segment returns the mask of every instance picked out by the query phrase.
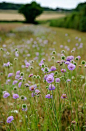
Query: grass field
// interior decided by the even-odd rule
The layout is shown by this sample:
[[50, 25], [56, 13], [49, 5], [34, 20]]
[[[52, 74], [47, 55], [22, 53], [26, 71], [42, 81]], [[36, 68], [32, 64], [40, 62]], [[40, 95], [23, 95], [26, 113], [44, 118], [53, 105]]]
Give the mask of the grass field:
[[46, 26], [41, 25], [19, 24], [0, 24], [0, 131], [86, 131], [86, 33], [79, 32], [75, 30], [66, 29], [60, 28], [53, 28]]
[[[16, 11], [12, 10], [5, 10], [7, 11], [3, 10], [5, 11], [1, 10], [0, 11], [0, 20], [10, 20], [8, 21], [13, 20], [18, 20], [22, 21], [25, 20], [24, 16], [20, 14]], [[36, 18], [36, 20], [47, 20], [57, 18], [63, 17], [66, 15], [64, 14], [58, 13], [51, 11], [53, 12], [45, 12]]]

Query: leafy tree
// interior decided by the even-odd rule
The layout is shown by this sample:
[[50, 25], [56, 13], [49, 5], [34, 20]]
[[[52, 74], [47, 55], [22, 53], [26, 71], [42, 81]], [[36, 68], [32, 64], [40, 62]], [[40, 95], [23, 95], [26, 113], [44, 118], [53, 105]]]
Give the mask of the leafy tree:
[[34, 23], [36, 17], [40, 15], [43, 11], [43, 9], [40, 5], [40, 4], [35, 3], [37, 2], [32, 2], [32, 3], [24, 5], [19, 9], [19, 13], [23, 14], [25, 17], [27, 23]]

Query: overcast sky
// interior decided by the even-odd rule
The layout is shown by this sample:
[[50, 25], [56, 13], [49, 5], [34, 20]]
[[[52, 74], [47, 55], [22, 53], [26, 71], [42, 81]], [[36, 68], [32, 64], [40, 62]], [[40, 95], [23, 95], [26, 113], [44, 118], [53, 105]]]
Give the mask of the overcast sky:
[[86, 0], [0, 0], [0, 2], [6, 1], [5, 2], [19, 3], [25, 3], [23, 4], [29, 3], [33, 1], [35, 1], [41, 4], [41, 6], [46, 6], [54, 8], [59, 7], [66, 8], [70, 8], [68, 9], [73, 8], [75, 8], [76, 7], [78, 3], [85, 2], [86, 2]]

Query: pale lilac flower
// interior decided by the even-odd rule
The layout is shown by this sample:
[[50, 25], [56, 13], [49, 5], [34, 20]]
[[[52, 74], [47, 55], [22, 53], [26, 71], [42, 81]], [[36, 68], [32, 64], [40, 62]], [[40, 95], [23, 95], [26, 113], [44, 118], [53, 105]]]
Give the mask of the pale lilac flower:
[[8, 76], [8, 78], [14, 75], [12, 74], [14, 73], [9, 73]]
[[36, 85], [33, 85], [29, 87], [30, 92], [31, 91], [33, 91], [38, 87]]
[[62, 94], [61, 98], [63, 99], [67, 98], [66, 94]]
[[34, 74], [30, 74], [29, 77], [32, 77], [33, 75]]
[[13, 98], [15, 99], [19, 98], [19, 95], [17, 94], [13, 94]]
[[13, 82], [13, 86], [14, 85], [19, 82], [16, 80], [14, 80]]
[[59, 83], [60, 82], [60, 78], [56, 78], [55, 81]]
[[74, 70], [76, 66], [74, 64], [70, 63], [68, 66], [69, 71], [70, 70]]
[[52, 75], [48, 75], [48, 77], [46, 79], [47, 83], [51, 83], [54, 82], [54, 77]]
[[41, 93], [40, 92], [37, 88], [35, 91], [35, 95], [36, 93], [37, 95]]
[[20, 70], [16, 72], [16, 75], [19, 75], [20, 74]]
[[51, 90], [55, 90], [55, 86], [52, 84], [50, 84], [48, 89]]
[[71, 80], [72, 79], [67, 79], [66, 82], [70, 82]]
[[19, 82], [18, 85], [19, 89], [21, 87], [22, 83], [23, 82]]
[[50, 70], [53, 71], [57, 70], [56, 69], [55, 65], [54, 67], [53, 65]]
[[49, 99], [52, 98], [52, 95], [48, 94], [44, 97]]
[[11, 95], [7, 92], [6, 91], [3, 95], [3, 98], [6, 98]]
[[14, 119], [14, 117], [13, 116], [9, 116], [7, 119], [7, 123], [11, 123]]
[[66, 69], [61, 69], [61, 72], [64, 73], [66, 72]]

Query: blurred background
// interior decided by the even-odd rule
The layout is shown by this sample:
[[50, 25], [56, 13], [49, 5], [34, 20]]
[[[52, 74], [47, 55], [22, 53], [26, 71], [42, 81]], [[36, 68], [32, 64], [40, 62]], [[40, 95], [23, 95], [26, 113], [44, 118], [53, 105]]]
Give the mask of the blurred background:
[[[86, 0], [64, 0], [66, 1], [60, 0], [61, 1], [53, 0], [54, 1], [46, 0], [34, 0], [36, 1], [30, 0], [23, 0], [25, 1], [19, 0], [0, 0], [0, 23], [14, 23], [12, 22], [21, 23], [25, 23], [23, 22], [30, 23], [43, 24], [47, 24], [51, 26], [60, 27], [71, 28], [76, 29], [82, 31], [86, 31]], [[39, 7], [42, 8], [41, 12], [40, 9], [38, 11], [38, 13], [36, 9], [38, 8], [37, 6], [41, 6]], [[28, 12], [27, 16], [26, 15], [24, 11], [21, 10], [26, 10], [26, 12]], [[31, 18], [32, 15], [35, 18]], [[34, 3], [33, 4], [33, 5], [30, 4]], [[27, 5], [27, 7], [24, 6]], [[36, 14], [34, 12], [35, 10]], [[30, 20], [33, 19], [35, 20]], [[25, 17], [29, 17], [27, 18]]]

